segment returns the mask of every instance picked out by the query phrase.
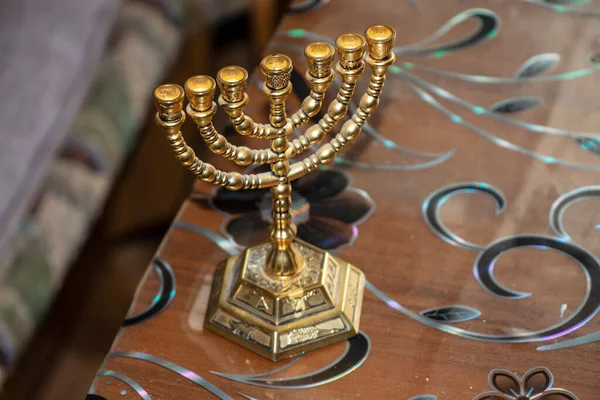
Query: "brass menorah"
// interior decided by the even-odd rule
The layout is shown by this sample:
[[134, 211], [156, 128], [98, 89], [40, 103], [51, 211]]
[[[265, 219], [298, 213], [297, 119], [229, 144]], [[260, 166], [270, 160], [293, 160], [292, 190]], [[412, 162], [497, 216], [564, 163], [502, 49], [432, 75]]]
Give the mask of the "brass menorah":
[[[221, 94], [217, 100], [240, 135], [271, 140], [271, 148], [258, 150], [233, 145], [215, 130], [211, 120], [218, 109], [214, 100], [216, 81], [208, 76], [193, 76], [186, 81], [185, 89], [175, 84], [163, 84], [153, 92], [158, 111], [155, 121], [164, 129], [168, 140], [180, 163], [205, 182], [217, 184], [231, 190], [271, 189], [272, 199], [270, 242], [247, 248], [241, 255], [228, 258], [217, 269], [205, 322], [206, 328], [274, 361], [345, 339], [358, 333], [364, 286], [364, 274], [352, 265], [296, 238], [296, 228], [292, 221], [291, 198], [291, 182], [332, 161], [337, 154], [360, 134], [362, 127], [378, 104], [387, 71], [396, 59], [392, 50], [396, 35], [394, 28], [377, 24], [365, 30], [365, 36], [349, 33], [339, 36], [335, 42], [340, 59], [335, 68], [343, 81], [336, 98], [331, 103], [326, 114], [303, 134], [291, 141], [285, 137], [303, 125], [320, 111], [327, 88], [335, 77], [332, 68], [336, 48], [325, 42], [310, 43], [304, 50], [308, 65], [306, 79], [311, 87], [310, 95], [304, 99], [301, 108], [290, 117], [286, 117], [286, 99], [293, 89], [290, 81], [292, 62], [288, 56], [280, 54], [267, 55], [259, 64], [265, 79], [263, 89], [270, 101], [269, 125], [256, 123], [242, 111], [250, 100], [245, 90], [248, 74], [245, 69], [235, 66], [225, 67], [218, 72], [217, 79]], [[188, 99], [187, 113], [198, 126], [200, 134], [212, 152], [243, 166], [254, 164], [269, 164], [272, 171], [258, 174], [245, 174], [221, 171], [197, 158], [194, 152], [186, 143], [180, 131], [186, 117], [183, 109], [184, 93]], [[289, 160], [320, 142], [346, 114], [358, 80], [365, 68], [365, 60], [372, 70], [369, 85], [355, 113], [343, 124], [339, 133], [309, 156], [290, 165]]]

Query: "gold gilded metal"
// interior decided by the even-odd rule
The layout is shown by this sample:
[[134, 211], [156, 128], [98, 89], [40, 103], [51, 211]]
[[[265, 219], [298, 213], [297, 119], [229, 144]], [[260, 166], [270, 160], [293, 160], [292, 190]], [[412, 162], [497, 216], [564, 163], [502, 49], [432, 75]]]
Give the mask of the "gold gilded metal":
[[[246, 89], [248, 74], [242, 67], [228, 66], [218, 71], [216, 79], [202, 75], [189, 78], [183, 88], [173, 84], [160, 85], [153, 93], [157, 108], [156, 123], [162, 127], [179, 162], [203, 181], [222, 186], [230, 190], [246, 190], [270, 188], [272, 200], [270, 242], [247, 248], [240, 256], [230, 257], [217, 267], [205, 324], [206, 328], [274, 361], [317, 348], [355, 335], [358, 331], [365, 278], [360, 270], [320, 249], [296, 238], [296, 227], [292, 221], [291, 182], [332, 161], [338, 153], [360, 134], [362, 127], [378, 105], [387, 70], [396, 61], [392, 50], [396, 36], [395, 29], [386, 25], [374, 25], [367, 29], [364, 36], [352, 33], [343, 34], [336, 39], [335, 46], [322, 42], [310, 43], [304, 52], [308, 65], [305, 77], [311, 88], [300, 109], [290, 116], [286, 114], [286, 99], [293, 89], [290, 80], [293, 67], [291, 58], [282, 54], [267, 55], [259, 65], [265, 79], [263, 90], [270, 100], [269, 124], [256, 123], [242, 111], [249, 101]], [[221, 171], [199, 159], [185, 141], [180, 130], [187, 116], [194, 121], [210, 151], [243, 166], [254, 164], [269, 164], [272, 171], [256, 174]], [[217, 85], [221, 92], [217, 101], [229, 117], [236, 131], [241, 135], [271, 140], [270, 148], [258, 150], [232, 144], [213, 127], [212, 119], [218, 107], [214, 100]], [[372, 68], [369, 85], [356, 110], [329, 142], [322, 145], [312, 154], [290, 165], [289, 160], [323, 141], [325, 137], [346, 114], [358, 80], [365, 68], [366, 63]], [[288, 141], [287, 136], [321, 111], [326, 90], [334, 78], [333, 65], [336, 49], [339, 56], [335, 68], [342, 81], [336, 98], [330, 103], [324, 116], [297, 138]], [[184, 97], [188, 98], [189, 103], [184, 113]]]

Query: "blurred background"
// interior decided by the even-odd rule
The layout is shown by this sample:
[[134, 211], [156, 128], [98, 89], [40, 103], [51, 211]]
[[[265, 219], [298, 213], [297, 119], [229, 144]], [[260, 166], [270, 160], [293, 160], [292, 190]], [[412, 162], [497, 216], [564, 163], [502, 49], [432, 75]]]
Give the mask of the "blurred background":
[[[290, 7], [302, 8], [307, 1], [249, 0], [0, 0], [0, 91], [0, 183], [0, 399], [83, 399], [127, 312], [136, 287], [178, 209], [191, 188], [193, 176], [176, 163], [161, 131], [154, 125], [151, 92], [157, 84], [167, 81], [183, 84], [187, 77], [199, 74], [213, 75], [221, 65], [238, 64], [252, 71], [282, 15]], [[187, 133], [191, 146], [198, 148], [199, 135]], [[224, 130], [224, 120], [216, 120], [217, 129]]]

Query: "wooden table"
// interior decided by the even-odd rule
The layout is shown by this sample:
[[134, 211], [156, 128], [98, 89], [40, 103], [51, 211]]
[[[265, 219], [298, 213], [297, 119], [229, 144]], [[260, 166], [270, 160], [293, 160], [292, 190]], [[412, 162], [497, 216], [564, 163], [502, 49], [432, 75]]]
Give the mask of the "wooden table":
[[[180, 212], [139, 289], [131, 311], [132, 316], [149, 309], [122, 329], [95, 382], [95, 393], [106, 398], [200, 399], [205, 398], [307, 399], [483, 399], [596, 399], [600, 397], [600, 319], [595, 317], [600, 305], [599, 218], [600, 144], [594, 131], [600, 131], [600, 117], [597, 110], [598, 68], [589, 58], [599, 49], [597, 24], [600, 10], [592, 5], [563, 5], [540, 1], [352, 1], [335, 0], [286, 17], [269, 49], [292, 55], [300, 77], [305, 67], [299, 51], [311, 40], [333, 40], [340, 32], [361, 31], [372, 23], [385, 23], [397, 27], [398, 63], [391, 69], [380, 107], [360, 140], [334, 166], [300, 182], [296, 196], [308, 202], [299, 237], [327, 247], [363, 270], [368, 280], [359, 337], [286, 361], [274, 364], [201, 328], [216, 263], [252, 240], [262, 240], [266, 223], [258, 212], [261, 195], [215, 191], [199, 184]], [[248, 114], [265, 121], [265, 100], [257, 87], [252, 88]], [[307, 94], [301, 78], [292, 80], [299, 97]]]

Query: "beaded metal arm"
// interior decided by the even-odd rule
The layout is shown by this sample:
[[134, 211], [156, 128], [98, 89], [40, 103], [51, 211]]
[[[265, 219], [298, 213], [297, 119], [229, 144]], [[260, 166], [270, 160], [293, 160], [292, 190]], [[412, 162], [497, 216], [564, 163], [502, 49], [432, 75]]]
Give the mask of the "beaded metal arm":
[[[153, 92], [158, 111], [156, 121], [163, 129], [178, 161], [205, 182], [217, 184], [231, 190], [271, 188], [272, 200], [271, 242], [246, 249], [243, 255], [228, 258], [217, 271], [206, 322], [206, 327], [268, 358], [276, 360], [344, 339], [357, 333], [364, 286], [364, 275], [355, 267], [315, 247], [296, 238], [296, 228], [292, 221], [290, 182], [333, 160], [340, 151], [359, 135], [364, 124], [378, 104], [387, 71], [396, 59], [392, 51], [396, 35], [393, 27], [376, 25], [367, 29], [364, 37], [357, 34], [342, 34], [335, 42], [340, 59], [335, 68], [343, 80], [337, 96], [330, 104], [326, 114], [303, 134], [289, 143], [287, 136], [320, 111], [326, 91], [334, 77], [332, 66], [336, 49], [330, 44], [321, 42], [309, 44], [304, 51], [309, 66], [305, 76], [312, 90], [298, 111], [287, 118], [286, 99], [292, 90], [291, 80], [292, 60], [283, 54], [271, 54], [262, 60], [260, 67], [265, 79], [263, 90], [270, 100], [269, 124], [256, 123], [242, 111], [250, 99], [245, 90], [248, 74], [242, 67], [231, 66], [220, 69], [216, 81], [209, 76], [196, 76], [186, 80], [185, 89], [173, 84], [161, 85]], [[272, 171], [253, 175], [221, 171], [197, 158], [182, 136], [180, 129], [186, 118], [186, 112], [197, 125], [201, 136], [212, 152], [243, 166], [254, 164], [269, 164]], [[367, 45], [369, 50], [366, 60], [372, 70], [368, 89], [361, 99], [357, 110], [334, 137], [314, 153], [290, 166], [289, 159], [320, 143], [333, 128], [346, 114], [358, 80], [365, 68], [364, 57]], [[221, 92], [217, 102], [226, 112], [237, 132], [241, 135], [271, 140], [271, 148], [258, 150], [233, 145], [215, 130], [211, 120], [218, 109], [214, 99], [217, 84]], [[183, 110], [184, 94], [190, 100], [185, 113]]]

